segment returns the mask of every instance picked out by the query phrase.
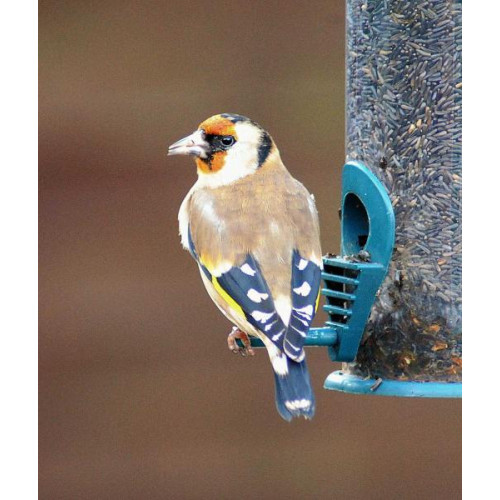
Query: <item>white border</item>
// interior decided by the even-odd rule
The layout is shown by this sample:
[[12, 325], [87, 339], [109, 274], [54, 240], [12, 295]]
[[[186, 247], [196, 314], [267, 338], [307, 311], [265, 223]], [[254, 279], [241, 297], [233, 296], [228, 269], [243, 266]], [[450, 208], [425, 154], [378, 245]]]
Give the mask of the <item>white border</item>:
[[21, 1], [3, 3], [0, 18], [0, 56], [2, 75], [0, 79], [1, 113], [0, 127], [1, 161], [0, 191], [1, 237], [0, 252], [2, 293], [0, 321], [2, 344], [0, 368], [2, 402], [1, 419], [1, 469], [0, 498], [32, 499], [37, 497], [37, 402], [37, 165], [37, 57], [37, 38], [38, 34], [37, 3]]
[[500, 218], [500, 153], [500, 101], [498, 64], [500, 10], [497, 2], [465, 2], [464, 17], [463, 58], [464, 63], [463, 168], [464, 201], [463, 218], [464, 236], [463, 258], [464, 262], [463, 283], [464, 312], [463, 317], [464, 354], [463, 446], [463, 499], [492, 498], [499, 494], [497, 485], [499, 434], [498, 387], [500, 379], [499, 355], [500, 329], [498, 313], [500, 309], [499, 276], [499, 260], [495, 257], [500, 248], [497, 236]]

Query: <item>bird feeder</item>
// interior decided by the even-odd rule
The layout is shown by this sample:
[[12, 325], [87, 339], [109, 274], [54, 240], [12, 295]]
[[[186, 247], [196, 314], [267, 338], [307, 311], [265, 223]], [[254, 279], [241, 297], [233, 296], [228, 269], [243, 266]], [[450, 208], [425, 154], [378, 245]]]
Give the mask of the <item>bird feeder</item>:
[[[374, 301], [360, 347], [354, 360], [327, 378], [325, 388], [352, 392], [412, 396], [452, 397], [461, 395], [461, 56], [461, 1], [363, 0], [347, 0], [346, 85], [346, 150], [348, 162], [360, 162], [384, 185], [393, 207], [395, 222], [395, 243], [387, 273]], [[342, 211], [342, 252], [350, 253], [344, 242], [349, 236], [352, 214]], [[391, 238], [380, 233], [373, 238]], [[344, 187], [344, 208], [347, 194]]]
[[328, 376], [324, 385], [326, 389], [355, 393], [423, 397], [461, 397], [461, 10], [461, 1], [437, 0], [347, 0], [346, 47], [346, 163], [343, 169], [341, 219], [342, 236], [340, 256], [324, 256], [324, 308], [330, 317], [324, 327], [310, 329], [305, 345], [327, 346], [332, 360], [344, 362], [343, 369]]

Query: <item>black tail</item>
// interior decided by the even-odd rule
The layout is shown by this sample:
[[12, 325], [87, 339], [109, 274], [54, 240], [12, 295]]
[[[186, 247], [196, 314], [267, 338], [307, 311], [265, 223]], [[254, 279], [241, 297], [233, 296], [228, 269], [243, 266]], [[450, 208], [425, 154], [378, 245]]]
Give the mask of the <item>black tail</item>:
[[294, 361], [287, 357], [288, 374], [284, 375], [278, 375], [274, 371], [276, 392], [275, 395], [277, 409], [282, 418], [289, 421], [293, 418], [302, 417], [310, 419], [314, 416], [315, 410], [315, 400], [305, 359], [299, 363]]

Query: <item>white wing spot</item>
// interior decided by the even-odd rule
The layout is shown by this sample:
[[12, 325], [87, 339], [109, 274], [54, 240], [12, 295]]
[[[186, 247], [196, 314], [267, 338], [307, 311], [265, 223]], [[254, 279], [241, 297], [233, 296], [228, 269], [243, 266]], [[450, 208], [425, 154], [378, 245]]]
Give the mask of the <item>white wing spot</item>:
[[297, 347], [293, 345], [290, 341], [286, 340], [285, 340], [289, 346], [297, 352], [301, 351], [301, 347]]
[[311, 305], [309, 305], [302, 308], [294, 308], [295, 313], [296, 312], [302, 316], [310, 320], [312, 318], [313, 312], [313, 306]]
[[259, 303], [263, 300], [265, 300], [270, 296], [266, 293], [261, 293], [256, 290], [252, 288], [247, 292], [247, 296], [254, 302]]
[[[295, 326], [291, 325], [292, 329], [299, 333], [299, 335], [303, 337], [304, 338], [306, 337], [306, 333], [296, 328]], [[304, 326], [308, 326], [308, 323], [304, 321], [299, 318], [296, 319], [298, 319], [306, 325]]]
[[215, 276], [215, 277], [219, 277], [223, 274], [227, 273], [233, 266], [231, 262], [227, 261], [223, 261], [218, 265], [214, 268], [210, 269], [211, 274]]
[[282, 330], [278, 333], [273, 336], [272, 337], [272, 341], [276, 341], [282, 336], [285, 331], [284, 329]]
[[[294, 314], [294, 317], [298, 320], [304, 325], [308, 327], [309, 326], [309, 322], [305, 320], [297, 314]], [[300, 313], [298, 314], [302, 314], [304, 313]]]
[[307, 267], [308, 261], [304, 259], [301, 258], [301, 259], [298, 264], [297, 267], [299, 270], [303, 270]]
[[290, 411], [301, 409], [306, 409], [310, 407], [311, 403], [311, 401], [306, 399], [300, 399], [302, 400], [285, 401], [285, 405]]
[[273, 315], [275, 313], [265, 313], [261, 311], [255, 311], [251, 313], [251, 316], [257, 321], [262, 323], [266, 323]]
[[244, 273], [248, 275], [253, 276], [256, 274], [256, 270], [255, 270], [247, 263], [244, 264], [244, 265], [240, 267], [240, 270]]
[[306, 297], [304, 296], [308, 296], [311, 290], [311, 286], [305, 280], [302, 285], [299, 287], [293, 289], [293, 290], [296, 294]]
[[272, 327], [278, 320], [276, 320], [270, 323], [265, 326], [265, 330], [266, 332], [270, 330]]

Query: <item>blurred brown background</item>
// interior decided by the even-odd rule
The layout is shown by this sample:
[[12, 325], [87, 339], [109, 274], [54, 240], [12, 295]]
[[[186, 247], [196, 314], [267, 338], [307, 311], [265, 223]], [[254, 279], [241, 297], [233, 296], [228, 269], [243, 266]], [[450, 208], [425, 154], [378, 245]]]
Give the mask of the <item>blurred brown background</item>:
[[205, 118], [219, 112], [235, 112], [252, 117], [271, 132], [289, 169], [315, 194], [321, 215], [323, 251], [335, 251], [339, 244], [339, 175], [343, 159], [344, 107], [344, 6], [342, 1], [277, 2], [249, 1], [40, 1], [40, 29], [40, 443], [40, 499], [348, 499], [460, 499], [460, 401], [399, 399], [343, 395], [321, 389], [326, 375], [340, 366], [330, 362], [325, 349], [309, 349], [309, 365], [317, 396], [317, 417], [311, 422], [285, 423], [275, 411], [271, 369], [265, 352], [259, 351], [254, 359], [241, 359], [227, 351], [225, 338], [231, 327], [207, 297], [194, 263], [178, 242], [177, 212], [182, 199], [197, 177], [191, 158], [166, 158], [167, 145], [193, 130]]

